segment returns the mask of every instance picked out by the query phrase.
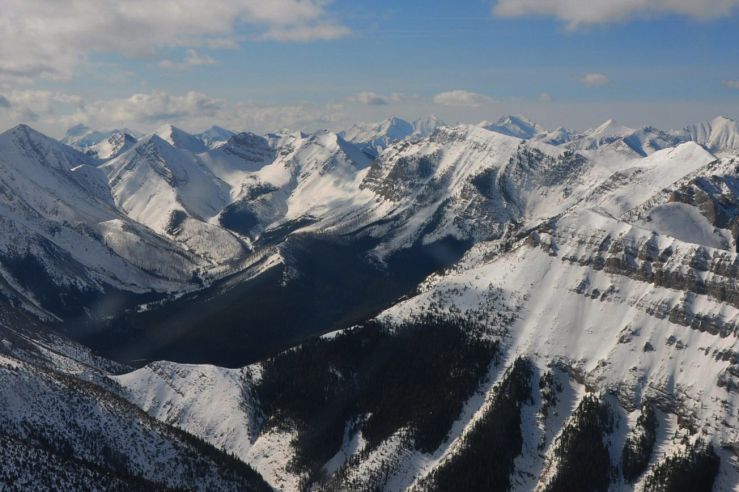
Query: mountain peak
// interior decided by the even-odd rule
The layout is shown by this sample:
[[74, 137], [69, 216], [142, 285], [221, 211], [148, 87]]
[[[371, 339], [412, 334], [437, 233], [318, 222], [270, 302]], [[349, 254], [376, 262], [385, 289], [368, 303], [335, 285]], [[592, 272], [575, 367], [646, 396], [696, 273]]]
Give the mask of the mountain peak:
[[61, 146], [63, 145], [56, 140], [36, 130], [27, 124], [21, 123], [9, 129], [1, 135], [6, 136], [11, 136], [17, 139], [35, 142], [43, 142], [50, 143], [53, 145], [57, 145]]
[[170, 124], [164, 124], [153, 133], [174, 147], [196, 153], [200, 153], [206, 151], [207, 149], [206, 145], [199, 139], [195, 136], [181, 129]]
[[739, 149], [739, 126], [736, 121], [724, 116], [718, 116], [712, 120], [688, 126], [685, 130], [685, 132], [689, 138], [704, 146], [713, 152]]
[[199, 138], [207, 147], [212, 149], [224, 144], [236, 134], [232, 131], [216, 125], [214, 125], [199, 134], [195, 135], [195, 137]]
[[89, 164], [89, 158], [73, 148], [36, 130], [25, 124], [20, 124], [0, 134], [0, 153], [11, 155], [22, 155], [36, 163], [41, 163], [47, 166], [67, 170], [81, 164]]
[[414, 136], [423, 137], [430, 135], [435, 129], [446, 125], [443, 121], [435, 115], [432, 114], [425, 117], [420, 118], [415, 120], [412, 125], [414, 129]]
[[393, 116], [386, 119], [380, 124], [380, 128], [384, 130], [386, 133], [394, 131], [398, 131], [403, 133], [408, 132], [412, 132], [412, 125], [407, 121], [401, 118]]
[[506, 115], [497, 120], [495, 123], [484, 121], [478, 125], [488, 130], [510, 136], [523, 139], [531, 139], [536, 135], [546, 131], [543, 127], [524, 116], [520, 115]]
[[716, 117], [711, 121], [712, 126], [716, 127], [731, 126], [736, 125], [736, 121], [734, 119], [721, 115], [720, 115]]
[[609, 119], [588, 133], [593, 134], [591, 135], [602, 137], [622, 137], [634, 130], [621, 124], [614, 119]]

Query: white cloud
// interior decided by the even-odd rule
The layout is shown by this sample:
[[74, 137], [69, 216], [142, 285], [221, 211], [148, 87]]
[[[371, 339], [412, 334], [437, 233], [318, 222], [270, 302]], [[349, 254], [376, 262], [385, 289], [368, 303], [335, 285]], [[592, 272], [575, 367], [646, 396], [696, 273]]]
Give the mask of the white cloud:
[[417, 100], [420, 96], [397, 93], [393, 93], [389, 95], [384, 95], [376, 93], [372, 91], [362, 91], [355, 95], [348, 98], [349, 101], [368, 106], [385, 106], [393, 103], [397, 103], [415, 100]]
[[214, 59], [207, 55], [199, 53], [194, 49], [188, 49], [186, 53], [185, 58], [180, 62], [167, 59], [163, 60], [159, 63], [159, 67], [183, 71], [196, 66], [213, 65], [217, 63]]
[[599, 87], [604, 86], [610, 83], [609, 78], [605, 74], [599, 73], [589, 73], [584, 75], [579, 79], [581, 83], [589, 87]]
[[554, 101], [554, 100], [553, 96], [549, 93], [545, 92], [543, 92], [538, 95], [538, 100], [543, 103], [550, 103]]
[[493, 7], [493, 13], [498, 16], [507, 17], [530, 15], [552, 16], [566, 22], [568, 27], [572, 29], [585, 25], [623, 21], [636, 17], [651, 17], [676, 14], [702, 20], [717, 18], [731, 14], [739, 5], [739, 0], [575, 0], [499, 0]]
[[724, 87], [732, 89], [739, 89], [739, 80], [724, 80], [723, 83]]
[[237, 28], [243, 24], [264, 33], [263, 37], [280, 41], [309, 41], [334, 38], [348, 34], [348, 29], [334, 20], [327, 10], [328, 0], [208, 0], [80, 0], [70, 1], [48, 0], [3, 0], [0, 18], [0, 81], [31, 82], [40, 76], [56, 79], [70, 79], [78, 65], [94, 53], [115, 53], [130, 57], [154, 57], [161, 48], [205, 46], [211, 48], [235, 47], [238, 43]]
[[371, 91], [366, 91], [358, 93], [355, 97], [354, 95], [350, 100], [363, 104], [373, 106], [377, 106], [388, 105], [391, 101], [390, 97], [381, 95]]
[[40, 122], [57, 132], [78, 123], [84, 123], [92, 127], [101, 128], [129, 127], [149, 132], [164, 123], [171, 123], [186, 129], [201, 130], [215, 123], [237, 130], [270, 131], [287, 127], [295, 129], [313, 129], [321, 127], [333, 127], [344, 112], [342, 105], [289, 104], [276, 106], [263, 105], [247, 101], [228, 101], [192, 91], [181, 95], [176, 95], [165, 92], [137, 93], [129, 97], [94, 101], [81, 105], [76, 111], [63, 114], [43, 114]]
[[198, 115], [204, 118], [216, 118], [227, 105], [225, 101], [213, 98], [197, 92], [192, 91], [180, 96], [174, 95], [164, 92], [138, 93], [126, 98], [97, 101], [86, 105], [82, 110], [72, 116], [92, 123], [117, 125], [148, 124], [157, 124], [163, 122], [173, 122], [181, 119]]
[[436, 95], [433, 98], [434, 103], [445, 106], [463, 106], [474, 107], [495, 102], [492, 98], [482, 94], [461, 90], [453, 90], [451, 91], [443, 92]]
[[[60, 109], [64, 111], [74, 110], [78, 110], [84, 107], [84, 103], [81, 97], [59, 92], [43, 90], [14, 90], [7, 93], [7, 97], [3, 97], [7, 103], [6, 108], [10, 108], [19, 121], [36, 121], [42, 116], [55, 114]], [[0, 101], [0, 106], [3, 106], [2, 101]]]
[[331, 40], [340, 38], [349, 35], [351, 31], [347, 27], [332, 23], [317, 23], [319, 24], [286, 27], [282, 26], [273, 27], [263, 35], [263, 39], [284, 42], [306, 42], [318, 40]]

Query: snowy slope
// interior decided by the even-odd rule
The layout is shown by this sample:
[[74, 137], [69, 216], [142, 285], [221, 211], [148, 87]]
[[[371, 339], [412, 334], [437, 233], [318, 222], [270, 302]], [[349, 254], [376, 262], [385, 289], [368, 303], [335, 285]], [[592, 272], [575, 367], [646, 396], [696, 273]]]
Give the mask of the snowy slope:
[[115, 201], [129, 216], [159, 232], [165, 232], [175, 211], [179, 211], [199, 219], [206, 219], [215, 216], [228, 200], [228, 187], [216, 177], [191, 154], [176, 148], [157, 136], [155, 135], [142, 139], [133, 149], [100, 167], [108, 176]]
[[119, 372], [124, 368], [92, 355], [84, 348], [55, 336], [29, 330], [12, 330], [3, 324], [9, 320], [5, 311], [0, 328], [0, 419], [3, 429], [0, 474], [0, 488], [23, 485], [34, 488], [48, 480], [60, 486], [65, 483], [73, 489], [141, 490], [165, 487], [196, 490], [269, 490], [255, 473], [180, 431], [149, 417], [114, 393], [117, 387], [106, 377], [112, 369]]
[[710, 121], [688, 126], [684, 131], [690, 139], [706, 147], [713, 152], [724, 151], [734, 151], [739, 149], [739, 128], [736, 121], [725, 117], [720, 116]]
[[214, 125], [203, 132], [195, 135], [194, 136], [201, 140], [208, 149], [213, 149], [219, 147], [230, 139], [236, 133], [216, 125]]
[[[302, 230], [349, 235], [368, 234], [379, 240], [378, 255], [450, 235], [476, 243], [459, 263], [426, 279], [415, 294], [383, 312], [379, 318], [401, 323], [420, 313], [444, 313], [482, 320], [503, 346], [500, 364], [491, 367], [487, 378], [467, 401], [437, 450], [420, 452], [402, 427], [374, 448], [347, 422], [342, 446], [323, 466], [325, 488], [381, 488], [385, 490], [422, 490], [437, 477], [436, 473], [463, 453], [477, 426], [500, 398], [499, 389], [519, 355], [533, 362], [531, 399], [520, 406], [522, 446], [510, 474], [513, 490], [529, 490], [554, 481], [563, 466], [557, 448], [586, 396], [595, 395], [607, 402], [617, 424], [603, 439], [615, 473], [609, 477], [613, 490], [641, 490], [649, 474], [668, 457], [685, 451], [700, 438], [713, 443], [721, 459], [717, 488], [730, 491], [739, 481], [730, 448], [739, 440], [739, 420], [735, 413], [739, 383], [735, 339], [739, 326], [736, 238], [739, 209], [739, 180], [732, 157], [718, 158], [695, 141], [660, 149], [639, 139], [638, 152], [625, 140], [639, 132], [610, 123], [591, 132], [592, 142], [578, 152], [532, 139], [528, 141], [473, 126], [441, 127], [425, 138], [392, 143], [373, 163], [336, 134], [244, 136], [240, 154], [226, 150], [234, 141], [198, 157], [231, 190], [240, 186], [235, 203], [241, 203], [267, 228], [310, 216], [314, 222]], [[251, 463], [276, 489], [299, 490], [307, 478], [291, 465], [298, 450], [296, 429], [263, 427], [262, 406], [254, 390], [261, 377], [262, 364], [236, 369], [159, 362], [111, 379], [121, 385], [121, 394], [155, 418], [187, 430]], [[621, 477], [621, 451], [645, 403], [658, 409], [656, 446], [634, 488]], [[552, 371], [558, 397], [546, 403], [542, 375]]]
[[546, 207], [548, 215], [554, 210], [563, 210], [577, 202], [592, 185], [588, 174], [594, 167], [582, 156], [541, 143], [526, 143], [520, 139], [474, 126], [461, 125], [454, 127], [441, 127], [426, 139], [396, 143], [390, 147], [374, 162], [361, 184], [361, 189], [374, 193], [375, 199], [362, 207], [346, 214], [334, 227], [339, 231], [366, 229], [374, 236], [384, 238], [378, 252], [380, 256], [420, 241], [425, 244], [450, 236], [463, 241], [497, 237], [513, 222], [538, 213], [538, 207]]
[[343, 213], [344, 209], [356, 203], [365, 203], [370, 197], [359, 190], [359, 185], [371, 160], [359, 148], [332, 132], [320, 132], [309, 136], [301, 134], [273, 135], [268, 141], [259, 137], [242, 134], [232, 138], [227, 145], [203, 157], [214, 171], [233, 184], [240, 183], [240, 188], [232, 187], [232, 193], [237, 192], [235, 199], [221, 214], [221, 223], [233, 228], [231, 217], [235, 217], [249, 226], [237, 230], [241, 233], [255, 236], [267, 229], [283, 223], [304, 219], [313, 221], [327, 215]]
[[[203, 162], [212, 173], [230, 186], [232, 199], [242, 193], [242, 187], [249, 181], [251, 176], [265, 166], [273, 162], [275, 158], [279, 144], [275, 144], [275, 138], [271, 141], [264, 137], [251, 133], [242, 133], [232, 136], [224, 143], [199, 156]], [[276, 139], [278, 143], [282, 139]]]
[[195, 262], [182, 251], [128, 218], [114, 207], [104, 174], [100, 170], [90, 165], [87, 156], [23, 126], [19, 126], [0, 135], [0, 184], [4, 190], [0, 199], [0, 219], [3, 224], [3, 234], [0, 243], [5, 268], [3, 274], [11, 284], [17, 285], [33, 298], [34, 292], [44, 282], [40, 272], [28, 277], [17, 261], [32, 261], [43, 271], [47, 281], [61, 288], [85, 291], [103, 291], [105, 285], [136, 291], [153, 289], [162, 290], [180, 289], [190, 277]]
[[548, 133], [543, 127], [527, 118], [520, 115], [513, 116], [509, 115], [501, 118], [497, 121], [493, 123], [485, 121], [477, 125], [491, 131], [518, 138], [523, 139], [530, 139], [541, 133]]
[[101, 160], [109, 160], [125, 152], [135, 145], [138, 140], [132, 135], [125, 131], [115, 130], [110, 136], [96, 144], [89, 146], [85, 149], [85, 153], [94, 156]]
[[197, 157], [191, 153], [174, 147], [155, 135], [143, 139], [129, 151], [101, 166], [108, 178], [115, 203], [131, 218], [159, 233], [174, 238], [188, 250], [212, 264], [221, 264], [239, 259], [246, 251], [244, 245], [229, 232], [209, 222], [229, 203], [229, 187], [209, 170]]
[[436, 129], [447, 125], [435, 115], [428, 115], [430, 116], [423, 117], [413, 121], [412, 124], [414, 131], [411, 137], [418, 138], [423, 138], [429, 136]]
[[419, 122], [417, 127], [406, 121], [396, 117], [392, 117], [377, 123], [369, 123], [357, 124], [339, 134], [344, 139], [359, 146], [368, 156], [375, 157], [381, 153], [383, 149], [394, 142], [402, 140], [417, 132], [421, 134], [424, 128], [429, 129], [428, 122]]
[[156, 130], [153, 134], [178, 149], [194, 153], [199, 153], [207, 150], [207, 145], [200, 139], [196, 136], [188, 133], [170, 124], [166, 124]]
[[127, 398], [161, 421], [181, 423], [184, 429], [195, 435], [204, 436], [216, 447], [236, 454], [244, 459], [257, 436], [259, 418], [252, 402], [249, 369], [229, 369], [203, 365], [181, 365], [164, 362], [157, 362], [135, 371], [112, 378], [123, 386]]
[[104, 131], [94, 130], [84, 125], [80, 124], [68, 129], [61, 142], [77, 150], [101, 160], [106, 160], [115, 157], [129, 148], [136, 142], [140, 134], [128, 129], [119, 129], [108, 131]]

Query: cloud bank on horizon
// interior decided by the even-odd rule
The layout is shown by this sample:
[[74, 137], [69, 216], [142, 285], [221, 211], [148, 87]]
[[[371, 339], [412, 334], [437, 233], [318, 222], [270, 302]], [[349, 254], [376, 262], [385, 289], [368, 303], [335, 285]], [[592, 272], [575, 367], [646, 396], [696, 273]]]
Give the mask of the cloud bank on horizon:
[[552, 16], [567, 23], [568, 28], [573, 29], [591, 24], [619, 22], [635, 18], [645, 18], [669, 15], [679, 15], [700, 20], [709, 20], [731, 15], [739, 6], [739, 0], [703, 0], [699, 1], [689, 0], [501, 0], [493, 6], [494, 15], [509, 17], [532, 15]]
[[728, 62], [739, 57], [738, 0], [500, 0], [481, 5], [474, 0], [428, 4], [412, 1], [399, 5], [389, 0], [348, 2], [341, 0], [212, 0], [206, 3], [198, 0], [5, 0], [0, 15], [0, 130], [24, 121], [56, 135], [77, 122], [103, 128], [125, 126], [149, 130], [167, 121], [195, 131], [216, 122], [240, 130], [266, 131], [283, 128], [339, 128], [360, 120], [375, 120], [396, 114], [410, 119], [432, 113], [447, 121], [474, 122], [507, 113], [524, 113], [555, 126], [585, 127], [609, 116], [632, 118], [632, 123], [675, 124], [722, 114], [739, 117], [739, 66]]

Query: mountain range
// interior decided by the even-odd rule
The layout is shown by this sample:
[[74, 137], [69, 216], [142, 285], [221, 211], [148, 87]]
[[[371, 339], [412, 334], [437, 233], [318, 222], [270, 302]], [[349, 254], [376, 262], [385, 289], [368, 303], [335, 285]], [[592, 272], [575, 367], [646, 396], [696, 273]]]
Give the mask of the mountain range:
[[739, 126], [724, 116], [680, 130], [626, 127], [612, 120], [590, 130], [548, 129], [520, 115], [491, 122], [449, 125], [432, 116], [410, 123], [399, 118], [333, 131], [257, 134], [214, 127], [195, 135], [168, 124], [147, 135], [127, 129], [99, 131], [76, 125], [59, 142], [22, 124], [0, 135], [0, 437], [3, 441], [0, 484], [46, 483], [61, 488], [237, 490], [708, 490], [732, 490], [739, 486], [739, 287]]

